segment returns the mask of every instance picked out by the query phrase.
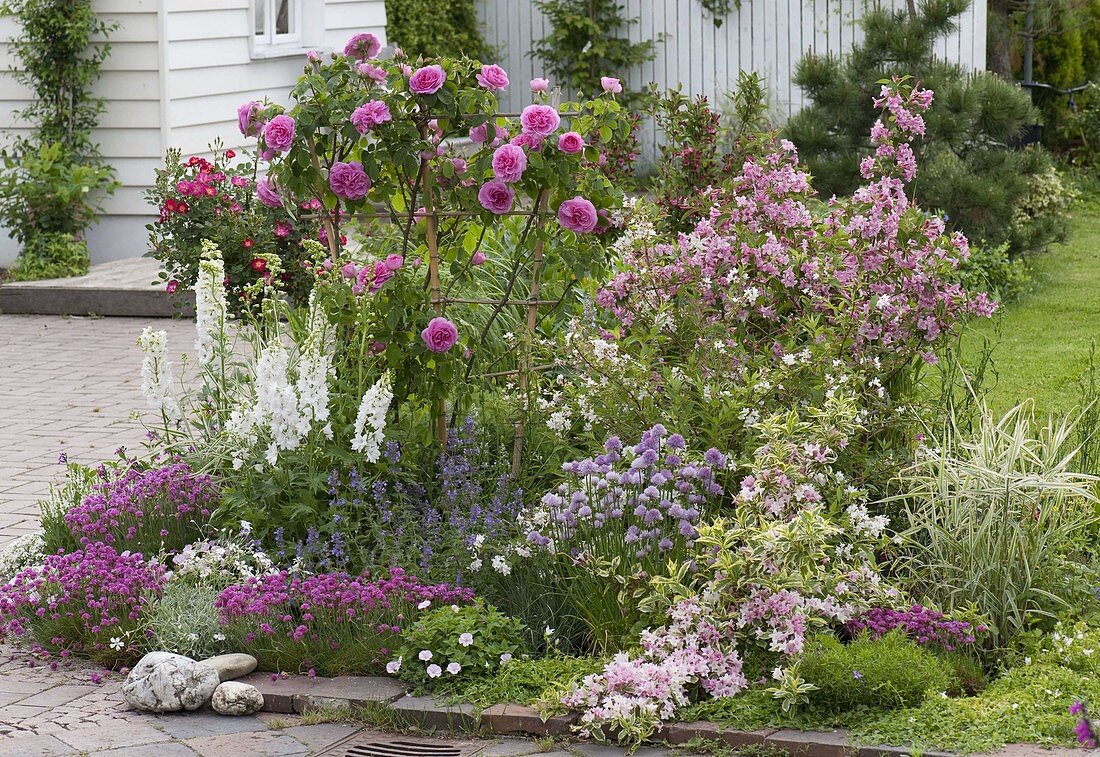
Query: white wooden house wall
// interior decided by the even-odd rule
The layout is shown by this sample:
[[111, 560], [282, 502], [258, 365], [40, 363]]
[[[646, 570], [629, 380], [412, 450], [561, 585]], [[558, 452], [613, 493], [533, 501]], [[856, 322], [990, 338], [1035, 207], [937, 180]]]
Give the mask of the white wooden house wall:
[[[109, 36], [112, 49], [96, 92], [106, 99], [106, 110], [93, 136], [106, 160], [115, 167], [122, 186], [106, 201], [101, 222], [88, 231], [93, 262], [140, 256], [147, 250], [145, 225], [155, 218], [155, 210], [147, 204], [142, 193], [152, 184], [167, 147], [180, 147], [185, 155], [206, 153], [208, 144], [219, 137], [229, 148], [245, 143], [237, 128], [236, 109], [244, 100], [268, 98], [289, 105], [288, 92], [302, 72], [305, 61], [303, 51], [279, 57], [252, 57], [250, 0], [93, 0], [93, 7], [105, 20], [118, 22], [119, 28]], [[369, 30], [384, 39], [385, 21], [384, 0], [303, 0], [303, 47], [321, 50], [341, 49], [352, 33]], [[34, 95], [18, 85], [6, 71], [14, 60], [5, 43], [0, 42], [0, 136], [18, 133], [21, 127], [14, 114]], [[0, 266], [11, 263], [18, 251], [17, 243], [0, 233]], [[12, 18], [0, 18], [0, 41], [12, 38], [18, 29]]]
[[[857, 21], [869, 5], [904, 8], [906, 0], [742, 0], [740, 9], [732, 8], [720, 27], [714, 26], [713, 17], [697, 0], [623, 0], [626, 17], [639, 20], [627, 31], [632, 40], [664, 38], [655, 48], [655, 59], [632, 69], [627, 78], [635, 89], [654, 81], [664, 89], [682, 82], [685, 93], [706, 95], [721, 107], [728, 92], [735, 87], [740, 69], [756, 71], [765, 78], [772, 118], [779, 123], [804, 105], [804, 97], [792, 81], [794, 67], [805, 52], [840, 55], [849, 51], [862, 36]], [[531, 0], [477, 0], [478, 12], [487, 42], [501, 53], [498, 61], [509, 73], [512, 83], [501, 104], [504, 112], [515, 112], [531, 101], [526, 82], [545, 73], [541, 61], [530, 55], [534, 43], [549, 32], [547, 20]], [[938, 43], [939, 55], [975, 70], [985, 69], [986, 29], [986, 0], [972, 0], [970, 9], [960, 17], [958, 31]], [[651, 127], [644, 125], [641, 137], [644, 151], [652, 155], [656, 137]]]

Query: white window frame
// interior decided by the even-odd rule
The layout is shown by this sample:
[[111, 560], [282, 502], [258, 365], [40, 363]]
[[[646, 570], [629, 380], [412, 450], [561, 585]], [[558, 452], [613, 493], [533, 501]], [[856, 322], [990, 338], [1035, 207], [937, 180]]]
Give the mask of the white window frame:
[[[249, 8], [250, 14], [250, 22], [253, 28], [252, 46], [254, 57], [264, 57], [265, 53], [278, 53], [282, 51], [300, 50], [302, 46], [302, 12], [303, 0], [288, 0], [288, 17], [290, 32], [285, 34], [277, 34], [275, 30], [275, 12], [280, 0], [251, 0]], [[264, 8], [264, 24], [266, 28], [262, 33], [255, 28], [257, 5]]]

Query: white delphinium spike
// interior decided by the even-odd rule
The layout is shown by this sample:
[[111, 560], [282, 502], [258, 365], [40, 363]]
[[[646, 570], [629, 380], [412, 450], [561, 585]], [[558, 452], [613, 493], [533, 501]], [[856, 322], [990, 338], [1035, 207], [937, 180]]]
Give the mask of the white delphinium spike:
[[150, 406], [169, 420], [176, 421], [182, 417], [180, 405], [171, 392], [172, 376], [172, 366], [167, 357], [166, 345], [167, 335], [165, 331], [145, 327], [137, 341], [143, 353], [142, 370], [142, 393]]
[[335, 376], [329, 342], [332, 330], [324, 311], [316, 302], [315, 292], [310, 294], [308, 340], [300, 349], [296, 387], [299, 399], [300, 431], [304, 437], [315, 424], [325, 424], [323, 430], [327, 438], [332, 438], [331, 426], [326, 424], [329, 418], [329, 378]]
[[351, 443], [351, 450], [364, 453], [368, 462], [375, 462], [379, 459], [383, 440], [387, 412], [393, 398], [392, 383], [392, 375], [388, 370], [363, 396], [355, 422], [355, 434]]
[[270, 433], [270, 443], [265, 454], [266, 461], [272, 466], [276, 463], [279, 451], [297, 449], [303, 435], [300, 431], [300, 416], [298, 398], [288, 379], [289, 354], [280, 344], [266, 346], [256, 362], [256, 404], [262, 423]]
[[228, 312], [225, 290], [225, 270], [221, 253], [217, 246], [209, 240], [203, 240], [201, 257], [198, 273], [194, 287], [196, 304], [196, 329], [195, 350], [199, 366], [209, 365], [214, 359], [216, 354], [225, 347]]

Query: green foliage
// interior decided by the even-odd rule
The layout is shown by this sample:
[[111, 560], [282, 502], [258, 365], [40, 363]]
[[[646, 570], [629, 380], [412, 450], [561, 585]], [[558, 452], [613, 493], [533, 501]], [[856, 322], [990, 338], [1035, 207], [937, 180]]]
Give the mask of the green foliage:
[[993, 294], [1001, 303], [1015, 300], [1028, 285], [1030, 278], [1025, 261], [1021, 259], [1010, 259], [1007, 243], [995, 246], [971, 246], [969, 258], [960, 266], [960, 281], [967, 291], [983, 291]]
[[52, 554], [59, 551], [70, 552], [80, 549], [79, 543], [64, 520], [64, 516], [67, 512], [80, 504], [87, 495], [91, 494], [98, 479], [96, 469], [72, 463], [66, 466], [66, 477], [64, 483], [59, 485], [51, 484], [49, 497], [39, 502], [40, 518], [44, 541], [43, 550], [44, 554]]
[[[624, 77], [632, 67], [654, 58], [656, 45], [664, 38], [631, 42], [625, 32], [639, 20], [625, 16], [625, 4], [617, 0], [536, 0], [536, 5], [545, 16], [550, 29], [546, 36], [535, 42], [532, 55], [542, 61], [554, 82], [573, 92], [590, 97], [597, 95], [601, 89], [600, 77]], [[624, 85], [623, 100], [628, 104], [637, 100], [638, 95], [627, 90]]]
[[86, 242], [75, 238], [70, 234], [64, 232], [54, 233], [37, 234], [30, 239], [19, 257], [16, 265], [10, 272], [12, 280], [25, 281], [69, 277], [87, 273], [90, 265], [89, 256]]
[[4, 171], [0, 175], [0, 221], [23, 246], [15, 276], [24, 279], [76, 275], [87, 272], [88, 262], [81, 235], [93, 220], [103, 198], [117, 187], [113, 170], [105, 165], [90, 137], [105, 104], [91, 93], [110, 50], [109, 46], [92, 40], [101, 40], [115, 28], [96, 17], [89, 0], [9, 0], [0, 6], [0, 13], [17, 17], [21, 32], [8, 44], [19, 63], [11, 69], [15, 80], [36, 94], [30, 105], [16, 115], [34, 129], [29, 136], [18, 138], [2, 155]]
[[876, 639], [863, 635], [846, 644], [829, 635], [819, 635], [810, 641], [799, 659], [799, 673], [817, 687], [809, 693], [810, 707], [832, 712], [860, 708], [877, 708], [890, 709], [917, 705], [922, 702], [927, 694], [946, 691], [951, 683], [948, 668], [936, 655], [908, 639], [901, 632], [895, 631]]
[[596, 657], [575, 657], [550, 656], [534, 659], [515, 659], [500, 667], [492, 676], [475, 679], [462, 686], [456, 693], [462, 700], [483, 708], [500, 703], [515, 703], [523, 705], [532, 705], [542, 700], [552, 698], [556, 692], [568, 689], [571, 684], [579, 681], [586, 676], [602, 672], [606, 661]]
[[444, 4], [434, 0], [386, 0], [386, 37], [390, 44], [399, 46], [412, 57], [449, 57], [464, 56], [486, 60], [494, 54], [482, 38], [474, 0], [450, 0]]
[[998, 420], [983, 405], [973, 431], [963, 431], [954, 415], [946, 420], [941, 433], [918, 453], [917, 461], [898, 477], [902, 493], [891, 499], [903, 501], [907, 540], [895, 570], [912, 595], [947, 612], [975, 610], [990, 624], [989, 647], [995, 653], [1037, 623], [1049, 626], [1058, 614], [1091, 603], [1097, 575], [1077, 559], [1099, 521], [1094, 477], [1074, 472], [1073, 422], [1049, 420], [1045, 426], [1036, 426], [1031, 402], [1015, 407]]
[[402, 679], [431, 687], [448, 686], [456, 682], [486, 677], [507, 666], [524, 651], [521, 623], [501, 613], [495, 608], [478, 599], [474, 604], [465, 606], [439, 607], [421, 616], [412, 627], [406, 630], [396, 656], [401, 660], [399, 673]]
[[214, 603], [219, 593], [219, 588], [208, 585], [171, 581], [166, 586], [158, 601], [150, 605], [144, 618], [146, 624], [144, 645], [147, 649], [172, 652], [196, 659], [201, 659], [231, 651], [233, 646], [227, 641]]
[[1038, 120], [1026, 93], [994, 75], [965, 73], [961, 67], [935, 57], [934, 43], [955, 28], [955, 18], [967, 7], [967, 0], [928, 0], [913, 17], [904, 10], [871, 9], [861, 20], [865, 40], [843, 59], [811, 54], [799, 61], [795, 79], [813, 102], [788, 122], [786, 129], [815, 178], [815, 186], [823, 196], [849, 193], [859, 184], [858, 160], [873, 150], [867, 135], [877, 116], [870, 99], [878, 94], [875, 82], [895, 76], [910, 75], [935, 92], [935, 101], [925, 116], [928, 132], [913, 148], [923, 168], [909, 189], [913, 198], [943, 215], [951, 227], [965, 233], [975, 245], [995, 246], [1007, 242], [1011, 256], [1041, 250], [1058, 237], [1062, 220], [1060, 209], [1026, 219], [1018, 215], [1033, 190], [1033, 178], [1049, 171], [1051, 158], [1039, 147], [1013, 151], [1005, 148], [1017, 139], [1023, 127]]

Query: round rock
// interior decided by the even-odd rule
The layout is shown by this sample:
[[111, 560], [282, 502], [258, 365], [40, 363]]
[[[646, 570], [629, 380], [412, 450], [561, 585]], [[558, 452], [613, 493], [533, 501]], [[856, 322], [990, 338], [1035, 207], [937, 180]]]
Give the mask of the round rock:
[[149, 652], [131, 670], [122, 689], [126, 701], [136, 709], [159, 713], [183, 710], [197, 710], [207, 703], [220, 683], [217, 670], [182, 655], [165, 652]]
[[214, 691], [211, 702], [212, 707], [218, 714], [233, 716], [251, 715], [261, 710], [264, 704], [263, 694], [254, 686], [238, 682], [229, 681], [221, 684]]
[[211, 667], [217, 671], [220, 681], [224, 682], [245, 676], [253, 672], [257, 667], [258, 663], [256, 658], [252, 655], [240, 653], [233, 653], [215, 656], [201, 661], [205, 665]]

